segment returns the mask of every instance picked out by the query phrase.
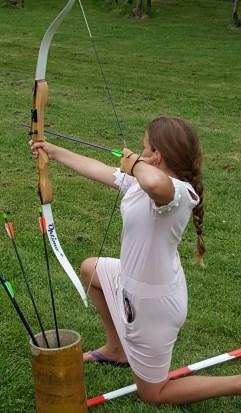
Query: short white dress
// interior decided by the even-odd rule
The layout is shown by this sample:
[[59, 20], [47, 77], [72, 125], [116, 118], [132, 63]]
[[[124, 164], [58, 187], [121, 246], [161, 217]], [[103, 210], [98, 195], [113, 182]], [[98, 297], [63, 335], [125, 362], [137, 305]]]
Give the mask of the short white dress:
[[122, 174], [118, 168], [115, 173], [115, 184], [120, 187], [124, 195], [121, 204], [121, 211], [123, 226], [120, 259], [101, 257], [98, 262], [96, 269], [111, 316], [131, 368], [138, 377], [150, 383], [157, 383], [166, 380], [170, 366], [173, 347], [180, 329], [186, 319], [187, 311], [187, 291], [185, 277], [178, 253], [177, 248], [190, 217], [192, 210], [199, 202], [199, 198], [190, 184], [171, 177], [175, 190], [174, 199], [167, 205], [158, 208], [154, 202], [140, 186], [136, 178]]

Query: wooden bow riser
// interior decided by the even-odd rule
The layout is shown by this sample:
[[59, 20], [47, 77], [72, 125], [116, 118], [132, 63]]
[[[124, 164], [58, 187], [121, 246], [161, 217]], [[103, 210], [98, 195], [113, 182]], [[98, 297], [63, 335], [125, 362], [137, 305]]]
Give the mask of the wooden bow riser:
[[[33, 141], [45, 141], [44, 132], [44, 115], [45, 107], [47, 103], [48, 99], [48, 86], [46, 80], [39, 80], [35, 82], [35, 87], [33, 97], [32, 121], [31, 134]], [[38, 149], [38, 155], [37, 166], [39, 179], [38, 184], [39, 191], [42, 204], [44, 205], [52, 202], [53, 194], [52, 186], [49, 180], [48, 175], [48, 156], [44, 150]]]

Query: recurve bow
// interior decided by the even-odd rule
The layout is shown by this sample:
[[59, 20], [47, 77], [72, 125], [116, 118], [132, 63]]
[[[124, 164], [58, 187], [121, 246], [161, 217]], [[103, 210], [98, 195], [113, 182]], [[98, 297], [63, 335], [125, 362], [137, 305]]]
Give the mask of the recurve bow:
[[[48, 87], [46, 79], [46, 72], [48, 53], [51, 43], [53, 37], [62, 22], [75, 3], [75, 0], [69, 0], [65, 6], [48, 28], [41, 42], [38, 57], [36, 71], [33, 99], [32, 119], [30, 132], [31, 136], [34, 141], [41, 141], [45, 140], [44, 133], [44, 115], [45, 109], [48, 99]], [[38, 186], [43, 212], [46, 222], [48, 238], [55, 255], [66, 273], [73, 283], [80, 295], [86, 307], [88, 306], [86, 294], [79, 278], [65, 255], [63, 250], [59, 242], [54, 223], [51, 205], [53, 198], [52, 186], [48, 177], [48, 157], [44, 150], [39, 149], [37, 164], [39, 177]]]

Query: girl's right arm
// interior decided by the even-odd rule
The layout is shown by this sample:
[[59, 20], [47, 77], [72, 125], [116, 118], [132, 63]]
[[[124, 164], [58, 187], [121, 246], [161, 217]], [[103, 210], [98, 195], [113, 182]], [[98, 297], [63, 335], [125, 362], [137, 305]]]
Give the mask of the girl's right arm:
[[76, 172], [80, 175], [89, 179], [100, 182], [106, 185], [117, 189], [116, 185], [114, 184], [115, 178], [113, 174], [116, 170], [116, 168], [107, 165], [97, 160], [77, 154], [68, 150], [49, 143], [45, 141], [37, 142], [30, 141], [30, 144], [32, 152], [35, 157], [38, 157], [38, 149], [41, 148], [47, 153], [49, 159], [54, 160], [61, 163], [65, 166], [71, 169]]

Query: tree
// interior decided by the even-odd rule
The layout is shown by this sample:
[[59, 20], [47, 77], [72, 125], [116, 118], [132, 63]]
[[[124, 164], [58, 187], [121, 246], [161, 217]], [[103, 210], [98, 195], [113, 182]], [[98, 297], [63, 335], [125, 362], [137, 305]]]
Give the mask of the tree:
[[241, 22], [238, 16], [238, 12], [239, 0], [233, 0], [234, 4], [233, 9], [232, 19], [233, 23], [234, 26], [239, 27], [241, 26]]
[[144, 5], [145, 1], [143, 0], [136, 0], [136, 4], [132, 11], [134, 16], [140, 18], [144, 14], [150, 15], [151, 11], [151, 0], [146, 0], [146, 10]]
[[[149, 15], [150, 15], [151, 11], [151, 4], [152, 6], [151, 0], [124, 0], [124, 3], [128, 4], [131, 8], [132, 6], [132, 13], [134, 17], [136, 17], [141, 18], [144, 14]], [[119, 3], [119, 0], [111, 0], [113, 1], [111, 2], [115, 1], [115, 3]]]
[[6, 0], [6, 5], [9, 6], [14, 7], [18, 5], [18, 4], [22, 6], [23, 8], [24, 6], [24, 0]]

